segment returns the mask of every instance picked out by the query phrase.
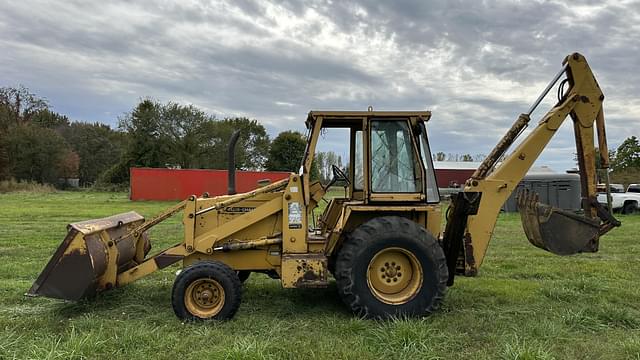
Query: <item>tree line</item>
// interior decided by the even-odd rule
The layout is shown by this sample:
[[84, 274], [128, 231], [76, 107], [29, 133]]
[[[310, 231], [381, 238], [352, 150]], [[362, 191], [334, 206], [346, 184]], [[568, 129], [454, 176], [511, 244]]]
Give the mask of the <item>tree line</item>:
[[[626, 185], [633, 183], [640, 183], [640, 140], [635, 136], [630, 136], [624, 140], [620, 146], [619, 145], [615, 151], [609, 151], [610, 175], [610, 179], [612, 183], [618, 183]], [[596, 157], [597, 167], [600, 167], [600, 156], [598, 152]]]
[[[230, 136], [237, 129], [241, 131], [241, 137], [235, 151], [237, 170], [298, 171], [306, 144], [305, 136], [298, 131], [283, 131], [272, 141], [264, 128], [257, 120], [240, 117], [217, 118], [192, 105], [182, 105], [174, 102], [162, 103], [152, 99], [143, 99], [130, 111], [120, 116], [116, 129], [101, 123], [72, 121], [66, 116], [53, 111], [48, 101], [32, 93], [25, 87], [0, 87], [0, 180], [9, 179], [36, 181], [41, 183], [58, 184], [61, 179], [78, 178], [80, 186], [103, 185], [124, 186], [129, 182], [129, 167], [153, 167], [225, 169], [228, 161], [227, 147]], [[640, 142], [636, 136], [630, 136], [614, 151], [610, 151], [611, 181], [627, 184], [640, 181]], [[317, 153], [311, 170], [312, 178], [327, 182], [332, 178], [331, 166], [335, 165], [343, 169], [348, 166], [339, 155], [331, 151]], [[436, 161], [482, 161], [485, 155], [455, 154], [438, 152], [432, 156]]]
[[482, 154], [477, 154], [474, 156], [468, 153], [464, 154], [452, 153], [445, 154], [444, 152], [438, 152], [432, 155], [433, 161], [437, 161], [441, 162], [445, 161], [452, 162], [479, 162], [483, 161], [486, 155]]
[[112, 128], [107, 124], [72, 121], [66, 116], [53, 111], [48, 101], [30, 92], [27, 88], [21, 86], [16, 88], [6, 87], [0, 88], [0, 179], [10, 179], [36, 181], [41, 183], [58, 184], [61, 179], [78, 178], [80, 186], [103, 185], [124, 185], [129, 182], [129, 167], [153, 167], [225, 169], [228, 161], [228, 140], [233, 131], [240, 130], [241, 134], [236, 150], [236, 167], [241, 170], [297, 171], [306, 145], [304, 134], [294, 131], [283, 131], [272, 141], [264, 128], [257, 120], [240, 117], [218, 119], [192, 105], [183, 105], [173, 102], [163, 103], [150, 99], [143, 99], [130, 111], [119, 117], [117, 128]]

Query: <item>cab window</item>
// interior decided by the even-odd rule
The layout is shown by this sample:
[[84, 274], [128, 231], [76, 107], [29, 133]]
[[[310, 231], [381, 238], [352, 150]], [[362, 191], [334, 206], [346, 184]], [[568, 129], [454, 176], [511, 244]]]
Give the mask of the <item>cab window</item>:
[[420, 170], [417, 165], [408, 124], [406, 121], [385, 121], [373, 120], [371, 124], [371, 192], [398, 193], [410, 193], [421, 192]]

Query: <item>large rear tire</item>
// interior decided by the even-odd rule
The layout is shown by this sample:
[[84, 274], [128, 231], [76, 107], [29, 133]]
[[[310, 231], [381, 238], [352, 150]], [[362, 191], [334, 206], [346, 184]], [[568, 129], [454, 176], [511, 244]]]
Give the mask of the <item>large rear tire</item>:
[[178, 318], [189, 321], [216, 320], [227, 320], [232, 318], [238, 310], [241, 300], [242, 284], [235, 271], [223, 263], [215, 261], [207, 261], [193, 264], [181, 271], [174, 282], [172, 294], [172, 305], [175, 313]]
[[434, 237], [418, 224], [405, 218], [393, 216], [372, 219], [355, 229], [344, 243], [337, 257], [335, 277], [339, 294], [347, 306], [357, 315], [369, 318], [412, 317], [426, 316], [436, 310], [445, 296], [448, 273], [444, 252]]

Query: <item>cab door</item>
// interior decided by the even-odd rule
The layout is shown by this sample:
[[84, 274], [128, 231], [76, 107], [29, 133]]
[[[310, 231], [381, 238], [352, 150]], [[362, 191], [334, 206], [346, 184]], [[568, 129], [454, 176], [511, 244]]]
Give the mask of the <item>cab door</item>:
[[369, 198], [371, 202], [381, 201], [390, 202], [413, 201], [421, 201], [425, 199], [424, 192], [424, 170], [421, 162], [408, 119], [372, 119], [369, 124], [369, 145], [368, 149], [369, 161], [369, 175], [368, 180]]

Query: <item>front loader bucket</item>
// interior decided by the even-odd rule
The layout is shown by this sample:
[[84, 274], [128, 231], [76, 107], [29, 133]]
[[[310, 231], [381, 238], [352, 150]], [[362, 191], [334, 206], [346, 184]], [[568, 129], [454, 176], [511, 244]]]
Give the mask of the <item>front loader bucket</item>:
[[524, 230], [527, 237], [533, 245], [558, 255], [570, 255], [585, 252], [597, 252], [600, 232], [600, 223], [598, 219], [591, 219], [572, 212], [552, 207], [538, 201], [538, 194], [524, 190], [519, 193], [517, 197], [518, 208], [520, 213]]
[[26, 295], [40, 296], [70, 300], [77, 300], [95, 295], [97, 292], [114, 287], [117, 274], [136, 265], [136, 257], [139, 262], [150, 249], [150, 244], [144, 232], [138, 239], [130, 233], [144, 222], [144, 218], [135, 212], [129, 212], [105, 218], [74, 223], [69, 225], [67, 235]]

